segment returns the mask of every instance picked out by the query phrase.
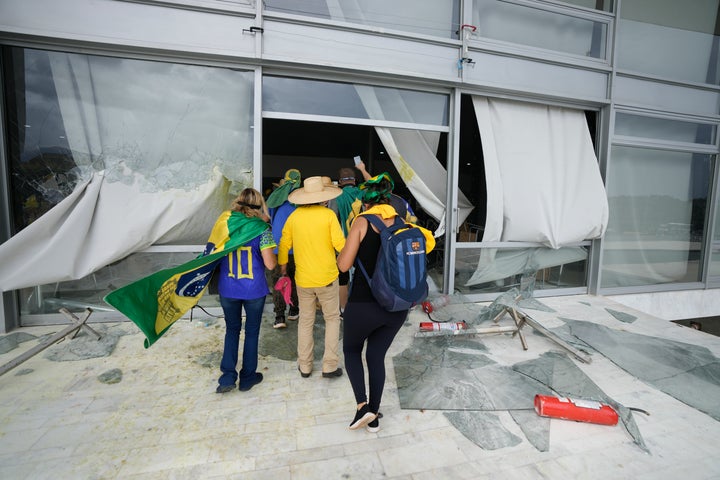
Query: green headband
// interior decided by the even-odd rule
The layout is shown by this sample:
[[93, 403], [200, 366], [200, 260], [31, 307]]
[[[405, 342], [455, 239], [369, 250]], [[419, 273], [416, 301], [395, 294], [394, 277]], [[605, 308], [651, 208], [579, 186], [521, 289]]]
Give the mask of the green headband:
[[[391, 193], [394, 188], [394, 182], [386, 171], [367, 180], [359, 186], [359, 190], [364, 190], [362, 199], [366, 203], [377, 203], [381, 200], [389, 198]], [[387, 183], [383, 188], [382, 183], [385, 180]]]

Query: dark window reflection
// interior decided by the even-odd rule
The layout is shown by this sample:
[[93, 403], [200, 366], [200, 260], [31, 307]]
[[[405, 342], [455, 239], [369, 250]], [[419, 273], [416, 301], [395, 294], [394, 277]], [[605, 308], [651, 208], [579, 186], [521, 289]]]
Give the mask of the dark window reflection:
[[12, 191], [12, 209], [14, 233], [24, 228], [50, 209], [72, 191], [78, 179], [73, 170], [76, 166], [68, 144], [58, 102], [58, 97], [54, 85], [47, 52], [9, 48], [3, 50], [3, 70], [7, 72], [6, 121], [8, 136], [10, 179]]

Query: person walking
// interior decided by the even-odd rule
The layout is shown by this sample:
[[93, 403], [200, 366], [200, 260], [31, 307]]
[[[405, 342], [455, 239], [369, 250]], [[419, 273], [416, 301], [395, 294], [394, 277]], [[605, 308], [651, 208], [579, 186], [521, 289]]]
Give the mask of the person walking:
[[[218, 292], [226, 326], [223, 353], [220, 366], [221, 375], [218, 381], [217, 393], [226, 393], [235, 389], [236, 380], [240, 391], [247, 391], [263, 380], [263, 375], [257, 371], [259, 333], [266, 296], [270, 294], [264, 270], [276, 267], [277, 258], [273, 250], [276, 246], [270, 227], [266, 222], [269, 220], [268, 210], [260, 192], [252, 188], [245, 188], [233, 202], [231, 209], [222, 213], [214, 225], [210, 238], [231, 238], [241, 232], [246, 235], [251, 231], [252, 239], [222, 258], [214, 275], [218, 275]], [[246, 317], [241, 370], [237, 371], [240, 332], [242, 327], [242, 312], [244, 308]], [[208, 242], [205, 251], [207, 255], [220, 246]]]
[[[364, 275], [355, 274], [353, 280], [350, 295], [344, 312], [343, 349], [345, 365], [357, 406], [356, 413], [349, 427], [352, 431], [366, 426], [368, 431], [375, 432], [379, 430], [378, 415], [386, 377], [385, 356], [396, 335], [407, 318], [408, 310], [389, 312], [378, 304]], [[397, 213], [390, 203], [394, 184], [389, 174], [383, 173], [365, 181], [360, 187], [363, 192], [362, 200], [364, 209], [353, 222], [344, 247], [336, 260], [340, 271], [348, 271], [357, 259], [361, 261], [369, 277], [372, 278], [381, 243], [379, 232], [364, 217], [368, 215], [377, 215], [387, 227], [393, 224]], [[426, 239], [426, 252], [434, 249], [435, 241], [429, 231], [421, 229]], [[366, 386], [362, 355], [365, 348], [365, 361], [368, 371], [368, 390]]]
[[[269, 209], [274, 240], [279, 245], [283, 227], [288, 217], [295, 210], [296, 206], [288, 201], [288, 195], [294, 190], [301, 186], [301, 172], [296, 169], [288, 169], [283, 178], [276, 184], [272, 184], [276, 187], [269, 195], [266, 202]], [[286, 270], [291, 285], [290, 296], [290, 304], [287, 314], [287, 320], [298, 320], [299, 312], [296, 284], [294, 279], [295, 273], [295, 265], [293, 252], [291, 249], [288, 253], [288, 260]], [[273, 328], [279, 329], [287, 327], [285, 313], [287, 305], [281, 292], [272, 288], [272, 294], [275, 318]], [[282, 276], [279, 264], [270, 273], [270, 284], [274, 287]], [[277, 254], [277, 247], [274, 252]]]
[[[342, 192], [337, 198], [330, 201], [328, 207], [336, 213], [344, 235], [347, 236], [349, 229], [349, 217], [360, 212], [362, 192], [356, 187], [355, 170], [346, 166], [338, 170], [338, 178], [337, 183]], [[339, 273], [339, 295], [340, 313], [342, 317], [347, 302], [351, 272], [349, 271]]]
[[321, 176], [315, 176], [305, 179], [303, 186], [291, 192], [287, 199], [298, 207], [288, 218], [283, 229], [278, 250], [278, 261], [282, 274], [287, 274], [288, 252], [292, 248], [294, 252], [296, 270], [295, 275], [299, 305], [298, 332], [298, 369], [304, 379], [312, 374], [314, 360], [313, 356], [314, 344], [313, 332], [316, 313], [316, 303], [320, 305], [325, 323], [324, 355], [322, 361], [322, 376], [328, 378], [340, 377], [343, 372], [339, 365], [339, 354], [338, 350], [340, 327], [340, 319], [338, 293], [338, 271], [336, 263], [336, 255], [344, 246], [345, 240], [342, 230], [335, 214], [326, 205], [329, 200], [341, 195], [341, 190], [331, 185], [325, 185]]

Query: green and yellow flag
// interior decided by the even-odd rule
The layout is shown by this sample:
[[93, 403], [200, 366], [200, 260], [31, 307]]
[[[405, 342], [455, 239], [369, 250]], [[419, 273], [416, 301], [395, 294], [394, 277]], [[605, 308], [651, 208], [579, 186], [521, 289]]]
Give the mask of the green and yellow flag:
[[145, 348], [149, 347], [168, 330], [171, 325], [197, 304], [204, 293], [216, 266], [226, 255], [259, 235], [270, 226], [261, 219], [254, 217], [247, 217], [240, 212], [225, 211], [218, 219], [212, 231], [203, 255], [179, 266], [159, 271], [116, 290], [107, 295], [104, 300], [135, 323], [146, 336]]

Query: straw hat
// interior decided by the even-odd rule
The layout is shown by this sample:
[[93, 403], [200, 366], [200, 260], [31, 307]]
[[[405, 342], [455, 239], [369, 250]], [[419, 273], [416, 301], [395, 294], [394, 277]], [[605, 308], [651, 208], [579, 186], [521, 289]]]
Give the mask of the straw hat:
[[303, 183], [303, 187], [295, 190], [289, 194], [288, 199], [291, 203], [298, 205], [304, 205], [324, 202], [338, 197], [343, 192], [340, 188], [330, 185], [325, 184], [322, 177], [318, 176], [313, 176], [305, 179]]

